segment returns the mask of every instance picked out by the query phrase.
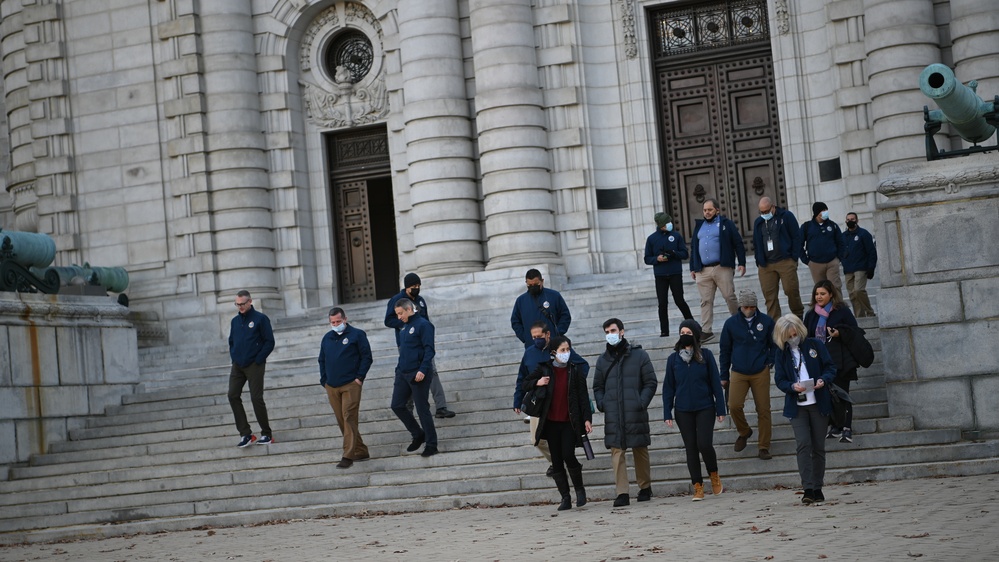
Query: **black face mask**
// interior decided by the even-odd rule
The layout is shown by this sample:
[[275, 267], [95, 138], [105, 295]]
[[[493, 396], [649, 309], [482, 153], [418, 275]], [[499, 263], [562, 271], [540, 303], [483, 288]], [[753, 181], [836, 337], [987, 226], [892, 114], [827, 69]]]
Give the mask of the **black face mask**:
[[532, 286], [528, 286], [528, 292], [533, 296], [537, 296], [541, 294], [542, 292], [543, 287], [540, 285], [530, 285]]
[[420, 292], [420, 288], [412, 288], [407, 290], [410, 296], [414, 299], [415, 299], [419, 296]]
[[857, 227], [857, 221], [846, 221], [846, 225], [848, 229], [853, 229]]
[[684, 347], [692, 346], [695, 342], [694, 336], [689, 334], [681, 334], [679, 340], [679, 346]]

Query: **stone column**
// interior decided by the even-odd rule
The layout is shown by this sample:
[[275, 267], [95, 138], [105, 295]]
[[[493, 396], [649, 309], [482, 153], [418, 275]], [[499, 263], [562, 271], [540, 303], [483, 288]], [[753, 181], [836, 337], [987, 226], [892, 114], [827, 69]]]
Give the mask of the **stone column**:
[[919, 90], [918, 75], [929, 64], [940, 61], [939, 36], [934, 17], [932, 0], [864, 0], [865, 42], [874, 134], [876, 143], [875, 165], [883, 171], [887, 165], [908, 160], [923, 160], [925, 153], [921, 109], [930, 102]]
[[955, 70], [955, 75], [963, 84], [975, 79], [979, 83], [977, 93], [986, 101], [991, 101], [995, 95], [999, 95], [999, 12], [994, 0], [950, 0], [950, 11], [951, 15], [950, 32]]
[[206, 169], [208, 174], [209, 208], [217, 284], [216, 293], [227, 298], [243, 287], [250, 290], [254, 297], [277, 294], [276, 256], [271, 214], [272, 206], [259, 101], [251, 0], [213, 0], [201, 3], [201, 16], [207, 133], [205, 141]]
[[488, 262], [487, 269], [492, 269], [557, 262], [559, 258], [554, 219], [546, 125], [536, 59], [533, 14], [530, 0], [469, 0], [476, 94], [475, 100], [486, 227]]
[[432, 275], [462, 273], [483, 270], [483, 260], [480, 210], [468, 100], [466, 96], [457, 0], [401, 0], [398, 6], [400, 49], [405, 103], [403, 113], [417, 270]]

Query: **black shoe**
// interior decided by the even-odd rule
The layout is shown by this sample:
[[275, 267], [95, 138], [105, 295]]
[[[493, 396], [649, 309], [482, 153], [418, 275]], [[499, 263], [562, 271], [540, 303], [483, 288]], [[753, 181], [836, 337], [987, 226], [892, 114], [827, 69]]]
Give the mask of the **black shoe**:
[[630, 505], [630, 499], [627, 493], [619, 494], [614, 501], [613, 506], [618, 507], [626, 506]]
[[351, 467], [354, 461], [348, 458], [344, 457], [340, 460], [340, 462], [336, 464], [336, 468], [341, 469], [346, 469]]
[[815, 497], [814, 490], [810, 489], [805, 489], [801, 501], [803, 504], [808, 505], [815, 503]]
[[561, 511], [571, 509], [572, 505], [571, 498], [568, 494], [561, 497], [561, 502], [556, 511]]
[[637, 497], [637, 501], [640, 502], [650, 501], [653, 495], [651, 487], [640, 489]]
[[435, 416], [437, 418], [453, 418], [456, 414], [445, 407], [443, 408], [437, 408]]
[[750, 428], [750, 432], [745, 436], [739, 435], [736, 440], [734, 444], [734, 452], [740, 452], [746, 448], [749, 439], [753, 434], [753, 432]]
[[668, 337], [669, 335], [668, 331], [662, 331], [659, 337]]
[[824, 502], [825, 500], [824, 494], [823, 494], [821, 489], [820, 488], [818, 489], [814, 489], [813, 492], [814, 501], [817, 503], [820, 502]]
[[704, 344], [712, 340], [715, 336], [712, 332], [702, 332], [700, 340], [700, 344]]
[[425, 441], [425, 435], [421, 435], [420, 437], [414, 438], [410, 445], [407, 448], [407, 452], [414, 452], [422, 446]]
[[550, 478], [553, 478], [555, 473], [554, 466], [550, 465], [547, 470], [546, 472], [546, 476]]
[[427, 445], [424, 450], [421, 454], [422, 457], [431, 457], [439, 452], [436, 446]]
[[576, 498], [576, 507], [582, 507], [587, 504], [587, 500], [586, 493], [584, 488], [575, 488]]

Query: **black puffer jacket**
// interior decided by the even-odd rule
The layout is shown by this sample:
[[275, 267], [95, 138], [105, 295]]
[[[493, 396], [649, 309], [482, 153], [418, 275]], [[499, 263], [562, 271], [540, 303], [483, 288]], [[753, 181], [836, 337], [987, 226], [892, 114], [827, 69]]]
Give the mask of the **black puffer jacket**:
[[[592, 422], [592, 417], [585, 377], [581, 373], [579, 365], [572, 363], [567, 364], [569, 376], [568, 391], [569, 420], [576, 437], [575, 447], [582, 447], [582, 437], [586, 432], [584, 422]], [[539, 363], [535, 369], [522, 383], [522, 389], [524, 393], [536, 387], [539, 380], [545, 376], [551, 377], [549, 384], [544, 387], [546, 394], [541, 414], [535, 435], [535, 446], [539, 443], [543, 434], [552, 398], [551, 391], [554, 387], [554, 373], [552, 359], [546, 362]]]
[[647, 352], [638, 345], [631, 345], [625, 339], [615, 347], [621, 348], [620, 357], [612, 352], [619, 351], [610, 347], [597, 360], [593, 388], [597, 408], [605, 414], [605, 437], [604, 442], [606, 447], [623, 449], [639, 447], [648, 447], [651, 443], [648, 408], [654, 397], [658, 383], [652, 362]]

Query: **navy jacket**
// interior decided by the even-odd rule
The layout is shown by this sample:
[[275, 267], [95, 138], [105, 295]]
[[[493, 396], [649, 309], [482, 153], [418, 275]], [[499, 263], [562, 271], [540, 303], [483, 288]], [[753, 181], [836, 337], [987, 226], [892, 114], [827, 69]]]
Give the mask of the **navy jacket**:
[[[538, 365], [552, 360], [552, 352], [548, 348], [540, 349], [531, 343], [525, 350], [522, 360], [520, 364], [514, 396], [514, 409], [519, 409], [523, 402], [523, 382], [530, 374], [534, 372]], [[589, 366], [586, 360], [577, 354], [574, 349], [570, 349], [570, 354], [569, 363], [576, 367], [576, 372], [585, 379], [588, 374]]]
[[664, 420], [673, 420], [673, 410], [688, 412], [695, 412], [714, 407], [717, 416], [726, 415], [726, 404], [717, 365], [711, 351], [702, 348], [701, 352], [704, 364], [693, 360], [688, 364], [681, 359], [678, 352], [671, 354], [667, 360], [663, 386]]
[[[738, 258], [738, 265], [745, 266], [746, 262], [745, 249], [742, 237], [734, 223], [724, 216], [718, 215], [717, 219], [721, 221], [719, 237], [720, 245], [720, 266], [734, 268]], [[704, 222], [702, 218], [696, 221], [691, 241], [690, 262], [690, 272], [700, 272], [703, 268], [698, 246], [699, 242], [698, 233]]]
[[516, 299], [511, 317], [511, 326], [518, 338], [526, 345], [533, 345], [530, 329], [535, 322], [543, 320], [547, 323], [552, 336], [565, 335], [571, 323], [571, 316], [568, 308], [560, 293], [552, 289], [544, 288], [539, 296], [535, 297], [525, 291]]
[[843, 232], [844, 248], [844, 257], [841, 259], [844, 273], [853, 273], [858, 271], [873, 272], [877, 264], [877, 253], [875, 243], [870, 232], [858, 226], [854, 231], [847, 230]]
[[339, 335], [331, 329], [323, 338], [318, 360], [320, 372], [320, 384], [339, 387], [352, 382], [356, 379], [363, 381], [373, 362], [371, 349], [365, 332], [348, 324], [343, 333]]
[[802, 263], [807, 264], [811, 261], [818, 263], [828, 263], [837, 258], [841, 260], [844, 256], [842, 233], [839, 226], [831, 220], [827, 220], [820, 224], [814, 219], [802, 224], [801, 229], [801, 250], [800, 259]]
[[[799, 259], [801, 248], [800, 228], [794, 215], [788, 210], [775, 207], [774, 217], [777, 227], [776, 232], [777, 236], [775, 249], [779, 249], [784, 255], [796, 261]], [[766, 228], [766, 222], [762, 217], [758, 217], [754, 223], [753, 237], [756, 263], [759, 268], [769, 265], [766, 260], [767, 241]]]
[[435, 355], [435, 347], [434, 340], [435, 328], [430, 322], [417, 314], [413, 314], [400, 332], [399, 358], [396, 370], [397, 375], [402, 375], [407, 379], [412, 379], [418, 371], [423, 372], [426, 377], [433, 374], [433, 359]]
[[[648, 237], [646, 242], [644, 260], [647, 265], [653, 265], [655, 276], [664, 276], [682, 274], [682, 260], [687, 259], [689, 255], [684, 238], [677, 231], [666, 232], [659, 229]], [[668, 262], [658, 262], [657, 257], [664, 254], [668, 255]]]
[[230, 333], [228, 339], [231, 361], [239, 367], [246, 367], [252, 364], [264, 364], [267, 358], [274, 348], [275, 342], [271, 325], [267, 316], [257, 310], [251, 305], [247, 312], [238, 314], [232, 319]]
[[745, 375], [749, 375], [761, 372], [767, 365], [772, 365], [775, 348], [772, 337], [775, 323], [768, 315], [758, 309], [751, 322], [747, 322], [741, 311], [726, 319], [721, 335], [720, 344], [720, 376], [723, 381], [729, 380], [729, 369]]
[[[809, 374], [812, 379], [822, 378], [825, 386], [815, 391], [816, 400], [820, 414], [829, 415], [832, 410], [831, 399], [828, 391], [828, 387], [836, 377], [836, 367], [823, 343], [815, 338], [807, 338], [799, 345]], [[789, 419], [795, 418], [798, 412], [797, 397], [798, 393], [794, 390], [792, 385], [798, 382], [798, 375], [795, 369], [793, 356], [789, 345], [785, 344], [785, 349], [776, 351], [774, 367], [774, 378], [776, 386], [785, 393], [785, 406], [782, 414]]]
[[[399, 293], [393, 296], [388, 302], [384, 324], [388, 327], [395, 329], [397, 348], [400, 344], [400, 331], [407, 324], [398, 319], [395, 313], [395, 305], [400, 299], [405, 298], [413, 301], [406, 292], [405, 288]], [[422, 296], [418, 296], [414, 302], [416, 308], [415, 312], [426, 320], [430, 321], [427, 305], [425, 300]]]
[[[842, 336], [838, 338], [829, 338], [824, 342], [829, 354], [837, 368], [837, 377], [841, 379], [857, 380], [857, 364], [849, 350], [845, 345]], [[850, 309], [844, 302], [838, 306], [834, 306], [827, 319], [826, 326], [838, 329], [845, 327], [858, 327], [857, 321]], [[819, 318], [813, 307], [805, 313], [803, 321], [806, 327], [809, 337], [814, 337]]]

